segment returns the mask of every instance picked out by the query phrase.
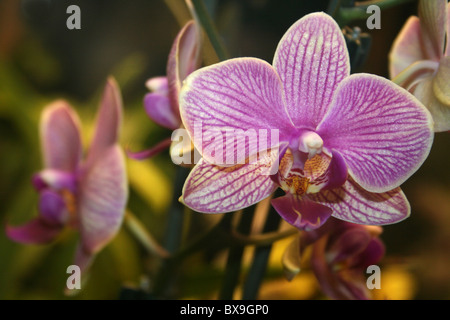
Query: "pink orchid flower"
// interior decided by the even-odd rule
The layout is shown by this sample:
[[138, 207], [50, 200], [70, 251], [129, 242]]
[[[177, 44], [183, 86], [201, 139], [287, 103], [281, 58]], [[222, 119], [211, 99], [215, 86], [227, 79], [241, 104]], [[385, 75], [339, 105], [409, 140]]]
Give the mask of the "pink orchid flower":
[[[156, 123], [166, 128], [173, 130], [180, 128], [182, 123], [179, 111], [178, 97], [182, 85], [182, 81], [192, 72], [200, 66], [200, 50], [201, 46], [200, 31], [195, 21], [190, 19], [179, 32], [173, 42], [169, 55], [166, 69], [168, 75], [150, 78], [146, 83], [146, 87], [151, 91], [144, 96], [144, 105], [147, 115]], [[148, 158], [161, 151], [170, 145], [170, 141], [162, 141], [161, 143], [150, 149], [135, 153], [130, 152], [129, 154], [132, 158], [139, 159]], [[182, 141], [182, 145], [177, 147], [173, 152], [188, 152], [192, 151], [192, 145], [190, 140], [188, 141]], [[179, 137], [173, 136], [172, 141], [179, 141]]]
[[419, 4], [419, 17], [415, 16], [410, 17], [395, 40], [389, 55], [389, 70], [391, 79], [415, 95], [430, 111], [434, 119], [436, 132], [450, 131], [450, 83], [449, 79], [450, 69], [450, 44], [448, 37], [450, 33], [450, 4], [445, 0], [421, 1]]
[[295, 243], [286, 249], [292, 252], [286, 252], [283, 262], [288, 278], [292, 279], [300, 270], [300, 262], [305, 253], [306, 249], [311, 248], [311, 254], [309, 262], [323, 292], [332, 299], [345, 300], [367, 300], [372, 298], [371, 292], [367, 286], [367, 268], [372, 265], [378, 265], [385, 253], [385, 246], [379, 237], [382, 232], [382, 227], [354, 224], [336, 219], [329, 219], [322, 227], [311, 231], [302, 233]]
[[[187, 77], [180, 94], [180, 112], [185, 127], [202, 157], [192, 170], [184, 185], [182, 200], [185, 205], [199, 212], [216, 213], [236, 211], [254, 204], [271, 195], [279, 186], [287, 194], [272, 200], [272, 205], [287, 222], [300, 229], [311, 229], [319, 227], [331, 216], [354, 223], [382, 225], [400, 221], [410, 215], [410, 206], [399, 186], [417, 170], [428, 155], [434, 137], [432, 119], [427, 109], [410, 93], [386, 79], [370, 74], [349, 74], [349, 58], [342, 32], [336, 22], [325, 13], [312, 13], [300, 19], [285, 34], [278, 45], [272, 65], [257, 58], [235, 58], [197, 70]], [[241, 144], [231, 140], [223, 143], [225, 135], [214, 137], [215, 132], [232, 132], [257, 131], [277, 131], [279, 139], [272, 139], [267, 133], [251, 137]], [[221, 153], [238, 155], [244, 150], [249, 159], [263, 150], [270, 150], [258, 161], [249, 161], [231, 166], [221, 165], [215, 156]], [[279, 171], [275, 174], [268, 169], [279, 164]]]
[[39, 193], [39, 216], [21, 226], [7, 226], [7, 234], [9, 238], [20, 243], [33, 244], [46, 244], [55, 240], [65, 227], [71, 227], [79, 231], [80, 239], [74, 262], [83, 272], [87, 269], [96, 254], [111, 241], [120, 228], [124, 215], [128, 195], [126, 169], [123, 151], [117, 143], [122, 114], [122, 105], [120, 93], [117, 85], [113, 79], [108, 79], [97, 116], [95, 134], [87, 155], [83, 160], [79, 118], [67, 102], [61, 100], [53, 103], [45, 108], [42, 114], [40, 125], [40, 134], [43, 153], [44, 169], [33, 176], [33, 185]]

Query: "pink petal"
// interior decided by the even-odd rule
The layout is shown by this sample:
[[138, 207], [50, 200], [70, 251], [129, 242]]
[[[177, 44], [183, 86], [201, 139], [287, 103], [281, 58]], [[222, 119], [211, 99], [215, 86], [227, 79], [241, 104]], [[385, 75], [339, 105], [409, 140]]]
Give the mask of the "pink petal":
[[170, 103], [174, 117], [179, 118], [179, 105], [178, 100], [183, 80], [191, 73], [200, 67], [200, 49], [201, 45], [200, 36], [200, 30], [194, 20], [190, 20], [185, 25], [178, 33], [175, 39], [170, 52], [167, 64], [167, 76], [169, 88], [169, 97]]
[[410, 214], [410, 206], [408, 201], [403, 193], [399, 188], [383, 193], [375, 193], [369, 192], [362, 188], [350, 178], [343, 186], [332, 190], [326, 190], [319, 193], [309, 195], [310, 198], [333, 209], [333, 217], [346, 221], [358, 224], [377, 225], [382, 225], [396, 223], [407, 218]]
[[427, 107], [431, 114], [433, 118], [434, 122], [434, 132], [442, 132], [450, 130], [450, 108], [448, 105], [441, 103], [434, 93], [433, 88], [433, 77], [429, 77], [419, 82], [412, 90], [412, 93]]
[[426, 60], [427, 58], [421, 44], [420, 25], [419, 17], [411, 16], [407, 21], [394, 41], [393, 45], [389, 54], [389, 75], [391, 79], [395, 78], [398, 74], [416, 61]]
[[275, 55], [273, 65], [280, 77], [283, 84], [288, 112], [294, 124], [314, 130], [327, 111], [338, 84], [349, 75], [350, 69], [348, 52], [342, 32], [337, 24], [331, 17], [324, 13], [312, 13], [300, 19], [288, 30], [279, 43]]
[[42, 114], [40, 124], [40, 130], [44, 161], [44, 167], [69, 172], [74, 172], [78, 165], [82, 155], [82, 149], [80, 133], [80, 122], [78, 116], [71, 108], [67, 102], [59, 100], [53, 103], [45, 108]]
[[274, 156], [267, 160], [267, 162], [263, 160], [259, 163], [239, 165], [232, 167], [221, 167], [209, 164], [203, 158], [199, 160], [198, 164], [192, 169], [184, 185], [183, 190], [182, 202], [187, 206], [198, 212], [209, 213], [224, 213], [239, 210], [252, 205], [262, 200], [270, 195], [277, 187], [268, 174], [273, 163], [276, 157]]
[[147, 93], [144, 98], [144, 104], [145, 110], [147, 114], [153, 121], [162, 126], [169, 129], [173, 130], [181, 126], [181, 120], [178, 113], [174, 113], [172, 109], [170, 101], [167, 95], [163, 95], [158, 93]]
[[[194, 145], [208, 162], [221, 165], [225, 162], [212, 155], [214, 150], [224, 156], [229, 155], [236, 160], [234, 164], [238, 163], [243, 153], [247, 158], [260, 150], [265, 150], [279, 144], [278, 139], [273, 139], [275, 132], [283, 141], [283, 134], [292, 130], [293, 126], [285, 112], [282, 94], [281, 83], [273, 68], [265, 61], [253, 58], [236, 58], [200, 69], [191, 74], [186, 80], [180, 95], [180, 110], [184, 125], [193, 140]], [[247, 134], [248, 139], [241, 143], [234, 143], [234, 138], [238, 141]], [[224, 144], [223, 139], [229, 137]], [[270, 130], [274, 128], [276, 132]]]
[[38, 217], [21, 226], [14, 226], [6, 225], [6, 235], [11, 239], [17, 242], [27, 244], [46, 244], [52, 242], [58, 236], [62, 229], [62, 225], [51, 224], [49, 223], [41, 217]]
[[80, 228], [82, 243], [89, 252], [94, 253], [98, 251], [103, 247], [115, 236], [121, 225], [123, 218], [128, 195], [126, 170], [123, 152], [117, 144], [104, 151], [91, 166], [87, 167], [88, 171], [85, 172], [80, 182], [79, 209]]
[[367, 247], [372, 239], [371, 235], [362, 227], [352, 227], [354, 228], [349, 228], [340, 234], [335, 241], [332, 242], [329, 251], [329, 263], [337, 264], [353, 257], [363, 252]]
[[433, 1], [419, 1], [418, 9], [420, 22], [421, 26], [420, 30], [423, 50], [425, 51], [428, 58], [438, 62], [444, 53], [445, 34], [447, 25], [447, 11], [446, 13], [447, 0], [435, 0]]
[[93, 140], [90, 147], [86, 161], [90, 164], [96, 161], [97, 157], [101, 155], [104, 151], [114, 145], [118, 141], [120, 128], [122, 117], [122, 99], [118, 85], [113, 78], [109, 78], [105, 86], [99, 109], [97, 113], [96, 128]]
[[350, 174], [358, 184], [367, 190], [374, 192], [383, 192], [396, 188], [413, 174], [421, 165], [429, 154], [433, 139], [433, 124], [431, 116], [424, 106], [413, 96], [405, 90], [384, 78], [367, 74], [354, 74], [345, 79], [339, 87], [333, 104], [323, 121], [319, 125], [317, 131], [324, 141], [324, 147], [329, 150], [336, 150], [342, 155], [347, 164]]
[[289, 193], [285, 195], [271, 200], [272, 205], [284, 220], [295, 227], [301, 230], [312, 230], [320, 227], [332, 214], [332, 210], [328, 207], [310, 200], [306, 197], [300, 198]]

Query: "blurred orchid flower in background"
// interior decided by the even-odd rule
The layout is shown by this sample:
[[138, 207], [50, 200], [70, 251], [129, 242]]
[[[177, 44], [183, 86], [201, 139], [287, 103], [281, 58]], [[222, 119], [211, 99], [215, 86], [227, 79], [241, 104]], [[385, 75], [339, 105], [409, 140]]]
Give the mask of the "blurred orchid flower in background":
[[307, 248], [311, 248], [310, 265], [324, 294], [333, 299], [346, 300], [363, 300], [372, 299], [372, 295], [366, 284], [367, 267], [379, 264], [385, 253], [385, 247], [379, 236], [382, 232], [382, 227], [353, 224], [336, 219], [329, 219], [321, 228], [311, 231], [302, 233], [286, 250], [283, 256], [283, 263], [286, 277], [290, 280], [301, 271], [301, 260]]
[[[167, 63], [167, 75], [150, 78], [146, 83], [146, 87], [151, 91], [144, 98], [144, 105], [147, 115], [156, 123], [166, 128], [173, 130], [180, 128], [182, 124], [180, 116], [178, 100], [179, 93], [184, 79], [192, 72], [200, 66], [201, 37], [199, 28], [194, 20], [189, 20], [179, 32], [173, 42], [169, 55]], [[150, 157], [171, 145], [171, 141], [179, 141], [180, 136], [174, 136], [169, 140], [163, 141], [152, 148], [137, 153], [129, 152], [129, 156], [135, 159], [142, 159]], [[193, 148], [191, 141], [180, 141], [181, 145], [172, 151], [178, 154], [174, 156], [179, 157], [178, 152], [192, 152]]]
[[[272, 200], [272, 204], [284, 220], [300, 229], [317, 229], [331, 216], [354, 223], [380, 225], [398, 222], [410, 214], [410, 206], [399, 186], [417, 170], [429, 154], [433, 139], [433, 122], [428, 110], [410, 93], [386, 79], [370, 74], [350, 74], [349, 58], [342, 32], [337, 24], [328, 14], [312, 13], [300, 19], [284, 35], [276, 50], [273, 66], [262, 60], [254, 58], [236, 58], [200, 69], [188, 76], [180, 93], [180, 110], [184, 125], [203, 157], [192, 170], [185, 183], [182, 200], [185, 205], [199, 212], [218, 213], [235, 211], [252, 205], [271, 195], [280, 186], [287, 194]], [[212, 132], [233, 131], [238, 132], [249, 130], [278, 130], [279, 141], [257, 136], [246, 139], [244, 145], [211, 137]], [[262, 151], [261, 146], [272, 152], [261, 161], [223, 167], [208, 150], [216, 150], [215, 154], [227, 154], [231, 150], [236, 156], [243, 149], [249, 159]], [[278, 173], [267, 175], [273, 165], [279, 168]]]
[[86, 271], [96, 254], [109, 243], [121, 227], [128, 197], [127, 176], [123, 151], [118, 143], [122, 114], [122, 103], [119, 89], [115, 81], [111, 77], [106, 84], [97, 117], [95, 134], [85, 159], [83, 157], [79, 117], [66, 101], [59, 100], [46, 107], [41, 115], [40, 132], [44, 165], [44, 169], [34, 176], [32, 182], [39, 194], [39, 216], [21, 226], [8, 225], [6, 231], [9, 238], [17, 242], [29, 244], [43, 244], [53, 242], [66, 226], [79, 231], [80, 239], [74, 262], [82, 271]]
[[450, 33], [450, 4], [445, 0], [421, 1], [419, 3], [418, 17], [414, 15], [410, 17], [395, 40], [389, 54], [389, 70], [391, 79], [415, 95], [430, 111], [434, 119], [436, 132], [446, 131], [450, 130], [450, 82], [449, 78], [450, 72], [450, 45], [448, 37]]

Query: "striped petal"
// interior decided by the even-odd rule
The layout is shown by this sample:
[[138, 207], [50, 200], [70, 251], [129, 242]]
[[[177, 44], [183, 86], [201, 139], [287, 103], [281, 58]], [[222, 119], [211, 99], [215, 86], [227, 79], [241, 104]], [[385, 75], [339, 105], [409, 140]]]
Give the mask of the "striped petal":
[[99, 155], [94, 163], [88, 167], [80, 182], [79, 201], [79, 213], [81, 237], [83, 246], [91, 253], [97, 252], [111, 240], [120, 228], [123, 218], [128, 195], [125, 163], [123, 153], [119, 146], [115, 145], [104, 151], [103, 155]]
[[206, 213], [222, 213], [236, 211], [252, 205], [262, 200], [270, 195], [277, 187], [268, 174], [274, 162], [277, 158], [274, 152], [270, 156], [258, 163], [239, 165], [232, 167], [221, 167], [209, 164], [203, 158], [199, 160], [198, 164], [192, 169], [187, 179], [183, 188], [182, 202], [187, 206], [196, 211]]
[[[194, 144], [206, 161], [214, 164], [223, 165], [225, 156], [235, 160], [233, 164], [241, 163], [242, 158], [254, 155], [259, 150], [265, 150], [278, 144], [278, 135], [274, 136], [277, 132], [282, 140], [282, 132], [287, 132], [286, 128], [292, 129], [291, 121], [284, 110], [281, 83], [274, 69], [265, 61], [253, 58], [235, 58], [197, 70], [186, 79], [180, 95], [180, 110], [184, 126], [188, 131]], [[274, 128], [276, 132], [270, 131]]]
[[323, 139], [326, 150], [337, 150], [345, 160], [350, 174], [356, 182], [368, 191], [377, 192], [384, 192], [396, 188], [413, 174], [421, 165], [428, 155], [433, 141], [433, 121], [427, 109], [413, 96], [405, 90], [386, 79], [374, 75], [364, 74], [356, 74], [350, 76], [341, 83], [332, 106], [327, 114], [316, 130]]
[[78, 116], [71, 108], [67, 102], [59, 100], [53, 103], [44, 109], [41, 119], [40, 126], [41, 141], [43, 150], [44, 164], [45, 168], [55, 169], [68, 172], [74, 172], [80, 161], [82, 154], [82, 149], [80, 133], [80, 122]]
[[274, 58], [273, 65], [280, 77], [283, 84], [288, 112], [294, 124], [314, 130], [327, 111], [338, 84], [349, 75], [350, 69], [349, 58], [344, 37], [337, 23], [329, 16], [324, 13], [312, 13], [300, 19], [288, 30], [279, 43]]
[[398, 188], [382, 193], [375, 193], [369, 192], [362, 188], [350, 178], [343, 186], [332, 190], [325, 190], [319, 193], [309, 195], [310, 198], [317, 202], [330, 207], [333, 211], [333, 217], [346, 221], [359, 224], [376, 225], [382, 225], [396, 223], [406, 218], [410, 215], [410, 205], [403, 192]]

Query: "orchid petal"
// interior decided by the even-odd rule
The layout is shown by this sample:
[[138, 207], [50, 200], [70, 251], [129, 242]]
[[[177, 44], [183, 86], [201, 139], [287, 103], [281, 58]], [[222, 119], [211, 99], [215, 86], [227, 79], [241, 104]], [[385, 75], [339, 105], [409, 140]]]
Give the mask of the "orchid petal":
[[425, 60], [428, 58], [422, 50], [420, 30], [420, 22], [419, 18], [415, 16], [410, 16], [394, 41], [393, 45], [389, 53], [389, 74], [391, 79], [395, 78], [398, 74], [416, 61]]
[[450, 106], [445, 104], [441, 103], [434, 93], [433, 90], [433, 77], [429, 77], [417, 83], [415, 87], [411, 89], [413, 94], [427, 107], [431, 114], [433, 118], [434, 122], [434, 132], [441, 132], [450, 130]]
[[172, 112], [175, 118], [179, 118], [179, 106], [178, 99], [183, 80], [191, 73], [200, 67], [200, 31], [194, 20], [190, 20], [185, 25], [178, 33], [173, 43], [169, 56], [166, 69], [169, 89], [169, 98]]
[[[273, 134], [278, 133], [281, 138], [286, 129], [293, 126], [284, 110], [281, 83], [274, 69], [267, 62], [254, 58], [235, 58], [197, 70], [186, 79], [180, 95], [180, 110], [184, 125], [188, 131], [195, 146], [203, 156], [207, 162], [220, 165], [226, 163], [216, 154], [231, 155], [235, 160], [233, 164], [240, 163], [242, 152], [247, 158], [262, 150], [266, 150], [279, 144], [278, 139], [274, 139]], [[214, 150], [216, 155], [214, 156], [205, 150]], [[237, 143], [228, 141], [228, 136], [230, 140], [238, 139]], [[227, 141], [224, 146], [223, 137], [227, 137]], [[265, 137], [261, 134], [261, 129], [265, 132]], [[241, 138], [246, 141], [239, 142]]]
[[252, 205], [262, 200], [270, 195], [277, 187], [268, 174], [277, 156], [276, 151], [270, 155], [256, 163], [245, 164], [232, 167], [221, 167], [209, 164], [202, 158], [191, 171], [187, 179], [183, 188], [182, 202], [187, 206], [198, 212], [209, 213], [224, 213], [239, 210]]
[[342, 155], [346, 162], [351, 176], [366, 190], [374, 192], [383, 192], [396, 188], [413, 174], [421, 165], [428, 155], [433, 141], [433, 122], [431, 116], [424, 106], [413, 96], [404, 89], [381, 77], [367, 74], [354, 74], [345, 79], [339, 86], [336, 97], [330, 110], [318, 127], [317, 131], [325, 142], [323, 146], [329, 150], [334, 149]]
[[9, 238], [16, 242], [27, 244], [46, 244], [52, 242], [58, 236], [62, 229], [62, 225], [49, 224], [46, 220], [41, 217], [38, 217], [20, 226], [14, 226], [6, 225], [6, 233]]
[[162, 126], [166, 128], [174, 130], [180, 126], [181, 122], [178, 113], [175, 114], [172, 110], [171, 104], [169, 99], [167, 95], [163, 95], [158, 93], [147, 93], [144, 98], [144, 104], [145, 110], [147, 114], [153, 121]]
[[305, 197], [301, 198], [290, 193], [285, 195], [271, 200], [272, 205], [284, 220], [293, 226], [301, 230], [310, 230], [318, 228], [331, 216], [332, 210], [326, 206], [312, 201]]
[[367, 268], [367, 266], [372, 265], [377, 263], [381, 260], [385, 253], [385, 246], [381, 240], [377, 237], [373, 237], [367, 245], [366, 249], [359, 254], [352, 257], [348, 262], [348, 267], [351, 268], [358, 267], [363, 268]]
[[79, 207], [80, 228], [82, 243], [89, 252], [94, 253], [98, 251], [112, 239], [120, 228], [123, 218], [128, 195], [125, 164], [123, 152], [117, 144], [106, 150], [96, 158], [96, 162], [89, 166], [83, 176], [80, 182]]
[[286, 100], [287, 112], [295, 124], [307, 128], [314, 129], [327, 111], [337, 86], [350, 72], [349, 58], [344, 37], [341, 30], [335, 21], [325, 13], [313, 13], [302, 18], [289, 28], [279, 43], [275, 53], [273, 65], [282, 80]]
[[447, 0], [436, 0], [432, 1], [419, 1], [419, 6], [418, 8], [421, 27], [420, 30], [421, 31], [422, 47], [427, 53], [428, 58], [432, 60], [439, 61], [443, 55], [444, 51], [445, 34], [447, 25], [447, 11], [446, 13]]
[[446, 12], [446, 22], [447, 20], [446, 29], [446, 35], [447, 39], [446, 44], [445, 55], [449, 55], [450, 53], [450, 41], [448, 41], [448, 40], [450, 36], [450, 3], [447, 3]]
[[162, 95], [168, 96], [169, 89], [168, 88], [168, 80], [166, 76], [160, 76], [156, 77], [153, 77], [147, 80], [145, 84], [145, 85], [150, 92], [153, 92], [158, 93]]
[[94, 163], [99, 156], [107, 149], [115, 144], [118, 140], [122, 116], [122, 103], [121, 96], [118, 85], [114, 79], [110, 77], [105, 85], [102, 98], [99, 109], [97, 113], [96, 126], [96, 130], [89, 151], [86, 162], [90, 164]]
[[80, 133], [80, 122], [77, 115], [65, 101], [59, 100], [46, 107], [42, 114], [40, 125], [41, 140], [45, 167], [68, 172], [73, 172], [77, 167], [82, 155], [82, 149]]
[[[438, 69], [433, 79], [433, 91], [438, 101], [450, 108], [450, 83], [449, 79], [450, 71], [450, 56], [441, 58]], [[450, 122], [450, 119], [447, 120]]]
[[370, 234], [362, 227], [354, 227], [346, 230], [341, 234], [337, 238], [331, 245], [332, 246], [328, 249], [329, 253], [329, 263], [337, 264], [346, 260], [361, 253], [366, 249], [370, 242], [372, 238]]
[[311, 199], [329, 207], [333, 209], [333, 217], [346, 221], [358, 224], [377, 225], [382, 225], [395, 223], [405, 219], [410, 215], [410, 205], [403, 192], [399, 188], [383, 193], [375, 193], [369, 192], [362, 188], [350, 178], [343, 186], [332, 190], [325, 190], [319, 193], [308, 195]]

